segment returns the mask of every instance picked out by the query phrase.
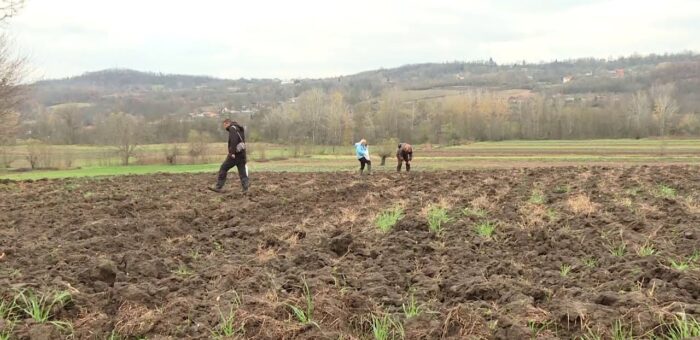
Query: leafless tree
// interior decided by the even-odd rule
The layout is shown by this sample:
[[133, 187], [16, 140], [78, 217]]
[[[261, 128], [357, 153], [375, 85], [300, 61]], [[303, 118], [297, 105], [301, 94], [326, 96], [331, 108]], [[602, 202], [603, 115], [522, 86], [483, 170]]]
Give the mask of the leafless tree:
[[7, 142], [13, 140], [17, 126], [17, 108], [24, 98], [27, 88], [22, 83], [23, 78], [26, 73], [26, 59], [24, 58], [15, 56], [11, 51], [11, 47], [8, 40], [5, 36], [0, 35], [0, 142]]
[[663, 85], [656, 85], [652, 87], [651, 92], [653, 98], [654, 112], [659, 122], [659, 133], [662, 138], [666, 135], [668, 120], [679, 111], [679, 107], [673, 96], [676, 87], [672, 84], [665, 84]]
[[79, 106], [74, 104], [59, 107], [54, 111], [60, 123], [60, 133], [63, 142], [70, 145], [79, 143], [80, 132], [83, 125], [83, 120], [82, 113]]
[[192, 161], [192, 163], [196, 163], [199, 158], [206, 154], [208, 144], [212, 139], [210, 135], [206, 132], [195, 130], [190, 130], [188, 135], [189, 151], [188, 151]]
[[37, 140], [30, 140], [27, 144], [27, 152], [25, 156], [26, 159], [30, 165], [31, 169], [44, 168], [48, 168], [51, 164], [51, 154], [49, 148], [49, 146]]
[[16, 15], [19, 10], [24, 6], [25, 0], [0, 0], [0, 23]]
[[635, 138], [642, 138], [647, 132], [647, 128], [648, 120], [651, 115], [652, 110], [650, 101], [646, 91], [639, 90], [633, 95], [629, 105], [630, 114], [628, 117], [629, 121], [629, 126]]
[[123, 113], [112, 113], [102, 124], [102, 134], [105, 144], [114, 145], [122, 161], [122, 165], [128, 165], [130, 158], [134, 155], [140, 139], [142, 123], [139, 119], [132, 115]]
[[179, 144], [172, 144], [172, 145], [163, 149], [163, 153], [166, 161], [168, 165], [173, 165], [177, 164], [177, 158], [181, 153], [180, 149], [178, 145]]

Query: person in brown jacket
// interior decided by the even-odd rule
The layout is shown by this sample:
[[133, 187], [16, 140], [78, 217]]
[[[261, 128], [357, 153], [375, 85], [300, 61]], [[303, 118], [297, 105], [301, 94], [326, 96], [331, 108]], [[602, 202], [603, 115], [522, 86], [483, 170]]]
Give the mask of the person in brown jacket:
[[412, 159], [413, 150], [411, 145], [407, 143], [398, 143], [398, 149], [396, 154], [398, 163], [397, 168], [397, 172], [400, 172], [404, 161], [406, 164], [406, 171], [409, 172], [410, 170], [410, 163]]

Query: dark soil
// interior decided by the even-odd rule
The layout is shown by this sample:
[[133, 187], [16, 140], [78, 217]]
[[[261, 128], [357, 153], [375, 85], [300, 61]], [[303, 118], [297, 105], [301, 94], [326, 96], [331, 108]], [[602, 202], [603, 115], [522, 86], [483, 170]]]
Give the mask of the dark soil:
[[[250, 339], [370, 339], [372, 315], [390, 314], [405, 327], [406, 339], [485, 339], [572, 338], [592, 332], [607, 334], [618, 320], [638, 336], [663, 333], [661, 323], [681, 311], [700, 319], [700, 262], [690, 259], [700, 248], [700, 168], [687, 166], [624, 168], [580, 167], [454, 172], [380, 173], [364, 179], [348, 173], [282, 173], [253, 175], [250, 196], [242, 196], [233, 180], [227, 194], [216, 194], [205, 189], [214, 181], [214, 174], [158, 175], [0, 183], [0, 294], [7, 303], [24, 288], [41, 293], [69, 291], [74, 301], [53, 311], [52, 320], [71, 322], [75, 339], [104, 339], [115, 333], [122, 338], [177, 339], [210, 339], [238, 296], [241, 304], [233, 309], [239, 337]], [[63, 338], [70, 335], [45, 324], [34, 323], [21, 314], [12, 332], [17, 339]], [[440, 235], [429, 232], [425, 212], [432, 203], [448, 207], [451, 218]], [[377, 213], [400, 204], [405, 208], [405, 217], [388, 233], [379, 232], [374, 222]], [[318, 326], [297, 323], [288, 303], [304, 307], [303, 284], [307, 283], [314, 300], [313, 318]], [[408, 319], [402, 310], [412, 294], [423, 309], [420, 316]], [[491, 238], [479, 236], [474, 227], [487, 219], [497, 226]], [[546, 201], [542, 205], [528, 202], [534, 189], [541, 191]], [[648, 257], [638, 256], [637, 249], [646, 243], [657, 251]], [[487, 217], [462, 214], [465, 207], [487, 211]], [[690, 262], [688, 270], [673, 269], [670, 260]], [[610, 249], [625, 244], [625, 255], [615, 257]], [[676, 190], [675, 195], [660, 195], [661, 184]]]

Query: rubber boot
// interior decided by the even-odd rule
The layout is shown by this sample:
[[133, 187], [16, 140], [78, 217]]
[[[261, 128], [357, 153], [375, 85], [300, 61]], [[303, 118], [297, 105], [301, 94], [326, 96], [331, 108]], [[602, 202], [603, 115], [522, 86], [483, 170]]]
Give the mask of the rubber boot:
[[217, 181], [216, 185], [212, 187], [208, 187], [209, 190], [219, 193], [222, 193], [223, 191], [223, 187], [226, 181], [227, 180], [217, 180]]
[[224, 186], [226, 182], [226, 179], [217, 179], [216, 188], [220, 190], [223, 189]]
[[364, 169], [360, 169], [359, 174], [361, 178], [364, 174]]
[[371, 175], [372, 164], [371, 166], [371, 164], [367, 164], [367, 175]]
[[246, 178], [241, 181], [242, 185], [242, 189], [243, 193], [247, 193], [249, 188], [249, 180], [250, 179]]

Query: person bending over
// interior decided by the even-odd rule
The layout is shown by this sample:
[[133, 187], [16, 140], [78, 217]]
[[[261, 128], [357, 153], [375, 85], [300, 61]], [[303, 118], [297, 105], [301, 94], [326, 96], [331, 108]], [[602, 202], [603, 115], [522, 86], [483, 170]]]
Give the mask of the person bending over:
[[410, 163], [412, 159], [413, 150], [411, 145], [407, 143], [398, 143], [398, 149], [396, 154], [398, 163], [397, 168], [397, 172], [401, 171], [402, 165], [405, 161], [406, 165], [406, 171], [409, 172], [410, 170]]

